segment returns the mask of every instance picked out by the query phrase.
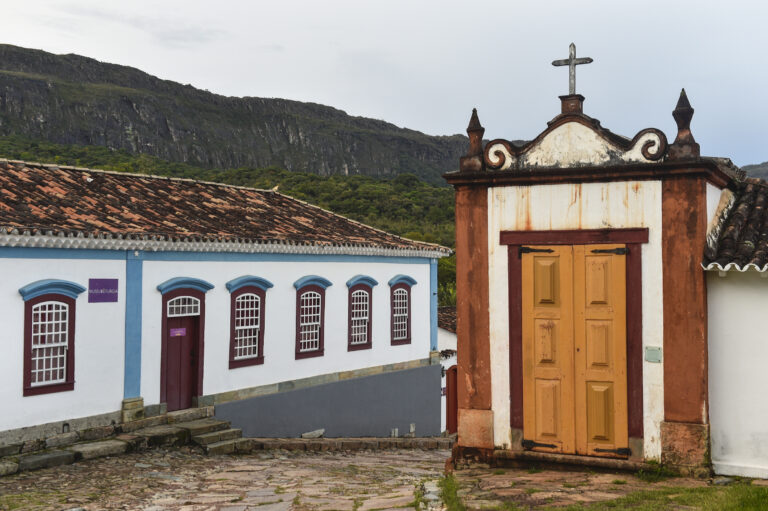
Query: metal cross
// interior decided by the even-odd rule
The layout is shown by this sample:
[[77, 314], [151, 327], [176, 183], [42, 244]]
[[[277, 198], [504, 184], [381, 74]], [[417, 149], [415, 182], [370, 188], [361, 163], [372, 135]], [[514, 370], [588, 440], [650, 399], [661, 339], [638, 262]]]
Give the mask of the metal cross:
[[569, 59], [556, 60], [552, 62], [552, 66], [569, 66], [569, 94], [574, 96], [575, 92], [576, 77], [575, 76], [575, 65], [586, 64], [593, 62], [593, 58], [576, 58], [576, 48], [574, 43], [571, 43], [569, 47]]

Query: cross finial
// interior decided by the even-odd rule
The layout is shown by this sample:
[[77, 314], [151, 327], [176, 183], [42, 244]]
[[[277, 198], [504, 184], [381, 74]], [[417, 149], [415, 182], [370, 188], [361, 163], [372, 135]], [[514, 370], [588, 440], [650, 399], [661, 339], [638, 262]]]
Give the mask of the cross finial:
[[576, 80], [575, 75], [575, 65], [586, 64], [593, 62], [593, 58], [576, 58], [576, 48], [574, 43], [571, 43], [569, 47], [569, 59], [556, 60], [552, 62], [552, 66], [569, 66], [569, 94], [572, 95], [576, 94], [575, 85]]

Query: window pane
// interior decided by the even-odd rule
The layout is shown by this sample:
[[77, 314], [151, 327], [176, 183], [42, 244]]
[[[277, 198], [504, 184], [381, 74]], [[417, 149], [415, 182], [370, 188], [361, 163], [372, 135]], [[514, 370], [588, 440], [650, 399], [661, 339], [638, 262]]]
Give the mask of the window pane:
[[312, 291], [308, 291], [301, 294], [300, 301], [299, 349], [300, 352], [319, 350], [321, 319], [321, 302], [322, 298], [319, 293]]
[[355, 345], [368, 343], [368, 329], [370, 310], [370, 296], [368, 291], [362, 290], [357, 290], [352, 293], [351, 300], [351, 324], [349, 325], [351, 338], [350, 344]]
[[260, 298], [257, 294], [247, 293], [236, 298], [235, 313], [235, 360], [258, 357], [258, 346], [260, 326], [260, 317], [261, 307]]
[[393, 308], [393, 340], [403, 340], [408, 338], [408, 291], [401, 288], [394, 291]]
[[66, 366], [69, 335], [68, 328], [68, 317], [69, 307], [66, 303], [50, 301], [34, 305], [32, 311], [32, 325], [31, 382], [33, 386], [66, 382]]

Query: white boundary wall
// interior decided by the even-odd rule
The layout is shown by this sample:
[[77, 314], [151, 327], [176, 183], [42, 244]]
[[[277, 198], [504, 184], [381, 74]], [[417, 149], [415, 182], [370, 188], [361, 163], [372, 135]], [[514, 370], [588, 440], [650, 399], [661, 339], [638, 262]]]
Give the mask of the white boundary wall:
[[730, 271], [723, 277], [719, 277], [717, 272], [707, 272], [708, 307], [709, 387], [711, 436], [711, 456], [715, 472], [719, 474], [764, 478], [768, 478], [768, 380], [768, 341], [765, 333], [768, 329], [768, 281], [755, 272]]
[[[566, 229], [649, 228], [649, 243], [642, 245], [642, 274], [643, 346], [663, 347], [663, 290], [661, 237], [662, 213], [662, 190], [660, 181], [628, 181], [624, 182], [497, 187], [488, 188], [489, 225], [489, 257], [490, 349], [492, 388], [492, 409], [494, 413], [494, 442], [496, 446], [511, 446], [509, 386], [509, 347], [508, 272], [507, 247], [499, 244], [499, 233], [503, 230], [553, 230]], [[664, 417], [663, 364], [643, 361], [644, 457], [659, 460], [661, 452], [660, 424]]]
[[[46, 423], [120, 411], [123, 394], [124, 339], [125, 325], [125, 260], [41, 259], [0, 258], [0, 315], [3, 324], [0, 339], [0, 394], [5, 412], [0, 414], [0, 431]], [[76, 298], [75, 353], [75, 376], [74, 390], [34, 396], [23, 396], [23, 360], [25, 303], [18, 291], [21, 287], [41, 279], [58, 279], [76, 282], [87, 289]], [[88, 278], [107, 278], [118, 279], [118, 303], [88, 303]]]

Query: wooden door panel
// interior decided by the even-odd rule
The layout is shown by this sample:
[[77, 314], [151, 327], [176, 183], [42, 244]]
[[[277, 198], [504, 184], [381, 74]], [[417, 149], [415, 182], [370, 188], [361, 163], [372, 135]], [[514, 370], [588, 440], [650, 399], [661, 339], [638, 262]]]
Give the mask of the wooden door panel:
[[587, 388], [587, 443], [598, 443], [611, 444], [615, 443], [614, 434], [614, 427], [613, 384], [608, 382], [586, 382]]
[[621, 249], [623, 245], [588, 245], [574, 247], [574, 318], [575, 374], [574, 395], [576, 410], [576, 452], [580, 454], [616, 457], [620, 455], [609, 451], [628, 447], [627, 428], [626, 337], [626, 258], [620, 251], [611, 254], [605, 251]]
[[534, 449], [550, 452], [573, 452], [574, 445], [573, 370], [573, 329], [572, 246], [537, 248], [548, 252], [532, 252], [522, 254], [523, 342], [523, 439], [553, 447], [535, 446]]
[[611, 370], [613, 362], [612, 357], [613, 350], [612, 325], [611, 321], [599, 320], [588, 320], [585, 322], [586, 358], [586, 364], [588, 369], [596, 371], [605, 370]]
[[561, 443], [561, 433], [562, 427], [560, 414], [561, 406], [561, 381], [558, 379], [554, 380], [536, 379], [536, 440], [542, 443]]
[[166, 367], [165, 383], [166, 387], [166, 401], [168, 412], [193, 407], [193, 397], [196, 393], [197, 371], [197, 327], [198, 317], [194, 316], [181, 317], [168, 318], [167, 322]]

